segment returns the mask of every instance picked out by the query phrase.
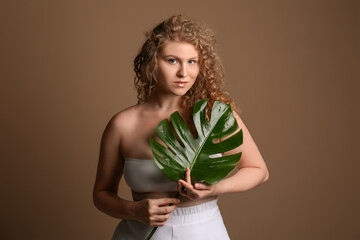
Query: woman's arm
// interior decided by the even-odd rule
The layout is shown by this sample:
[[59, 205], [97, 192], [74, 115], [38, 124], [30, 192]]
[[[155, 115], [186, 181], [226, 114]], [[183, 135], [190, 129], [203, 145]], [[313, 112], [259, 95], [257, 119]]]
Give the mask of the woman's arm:
[[117, 218], [123, 218], [134, 219], [134, 204], [133, 202], [118, 197], [118, 185], [122, 175], [123, 169], [123, 161], [120, 155], [119, 149], [120, 143], [120, 125], [116, 120], [116, 118], [112, 118], [107, 125], [103, 133], [101, 140], [99, 158], [96, 179], [93, 191], [93, 200], [96, 207], [107, 214]]
[[237, 166], [238, 170], [232, 177], [226, 178], [219, 182], [217, 189], [219, 194], [231, 192], [240, 192], [248, 190], [253, 188], [267, 181], [269, 177], [269, 173], [266, 165], [260, 153], [258, 148], [255, 143], [247, 128], [243, 122], [238, 115], [234, 111], [234, 115], [238, 123], [239, 127], [243, 132], [243, 144], [237, 148], [225, 153], [224, 155], [228, 155], [233, 154], [238, 152], [242, 152], [241, 158]]
[[145, 223], [152, 226], [163, 226], [168, 218], [170, 217], [170, 212], [176, 208], [176, 205], [168, 206], [171, 204], [178, 204], [180, 200], [171, 198], [153, 199], [146, 199], [136, 202], [123, 199], [118, 196], [118, 185], [123, 172], [124, 162], [121, 156], [120, 151], [121, 134], [122, 124], [127, 122], [129, 120], [127, 119], [120, 120], [119, 117], [115, 117], [110, 120], [103, 133], [101, 141], [98, 167], [96, 179], [93, 191], [93, 200], [96, 207], [105, 213], [116, 218], [127, 219], [134, 219]]
[[[213, 185], [209, 185], [200, 183], [196, 183], [193, 187], [191, 184], [190, 175], [190, 170], [187, 170], [186, 175], [186, 181], [182, 180], [179, 180], [179, 188], [180, 194], [186, 196], [191, 199], [202, 198], [214, 195], [233, 192], [242, 192], [253, 188], [267, 181], [269, 177], [269, 173], [265, 163], [254, 141], [245, 125], [238, 115], [234, 111], [234, 115], [240, 128], [236, 132], [242, 129], [243, 133], [243, 144], [236, 148], [223, 154], [226, 155], [230, 155], [235, 153], [242, 152], [241, 158], [237, 166], [239, 170], [232, 176], [224, 179], [218, 183]], [[186, 192], [181, 189], [183, 185], [187, 190]]]

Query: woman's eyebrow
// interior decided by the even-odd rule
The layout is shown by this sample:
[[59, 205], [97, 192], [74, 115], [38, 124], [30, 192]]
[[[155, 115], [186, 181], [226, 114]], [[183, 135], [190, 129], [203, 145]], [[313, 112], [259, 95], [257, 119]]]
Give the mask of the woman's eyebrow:
[[[182, 60], [185, 60], [175, 55], [164, 55], [163, 57], [165, 58], [172, 57]], [[195, 56], [193, 57], [187, 59], [196, 59], [200, 58], [197, 56]]]

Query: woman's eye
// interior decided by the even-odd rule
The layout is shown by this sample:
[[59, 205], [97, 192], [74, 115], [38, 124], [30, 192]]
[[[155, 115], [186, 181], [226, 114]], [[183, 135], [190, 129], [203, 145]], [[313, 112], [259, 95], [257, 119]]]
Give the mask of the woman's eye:
[[190, 60], [189, 63], [191, 64], [195, 64], [197, 62], [194, 60]]
[[172, 64], [176, 63], [177, 61], [174, 59], [168, 59], [168, 62]]

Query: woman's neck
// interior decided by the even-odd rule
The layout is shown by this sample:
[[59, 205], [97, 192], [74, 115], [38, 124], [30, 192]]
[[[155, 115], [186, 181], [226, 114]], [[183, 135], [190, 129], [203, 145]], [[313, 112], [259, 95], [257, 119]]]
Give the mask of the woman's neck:
[[162, 94], [153, 94], [145, 104], [147, 105], [146, 108], [150, 111], [154, 113], [160, 118], [168, 118], [173, 112], [178, 111], [183, 119], [186, 123], [193, 136], [196, 137], [196, 132], [194, 124], [193, 126], [192, 115], [192, 111], [180, 108], [180, 101], [182, 96], [178, 96]]
[[159, 94], [155, 93], [148, 99], [147, 103], [150, 109], [157, 112], [160, 114], [164, 114], [171, 113], [175, 111], [179, 111], [180, 109], [180, 101], [182, 96], [176, 96], [168, 94]]

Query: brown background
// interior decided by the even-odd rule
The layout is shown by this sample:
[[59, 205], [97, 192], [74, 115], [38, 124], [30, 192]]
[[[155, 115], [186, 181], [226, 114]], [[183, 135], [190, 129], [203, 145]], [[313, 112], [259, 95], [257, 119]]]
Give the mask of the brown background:
[[[219, 200], [225, 223], [232, 239], [360, 239], [359, 226], [359, 153], [355, 152], [359, 145], [359, 33], [359, 1], [267, 1], [145, 1], [132, 3], [123, 1], [31, 1], [1, 0], [0, 5], [1, 150], [0, 191], [0, 239], [110, 239], [118, 220], [97, 211], [92, 202], [92, 188], [95, 176], [101, 134], [109, 119], [117, 112], [137, 102], [133, 85], [132, 61], [144, 39], [144, 33], [165, 18], [175, 13], [182, 13], [190, 18], [204, 22], [216, 32], [221, 56], [226, 70], [227, 88], [239, 103], [242, 118], [252, 134], [270, 170], [270, 179], [266, 184], [246, 192], [223, 195]], [[128, 187], [123, 182], [120, 189], [121, 197], [130, 198]]]

